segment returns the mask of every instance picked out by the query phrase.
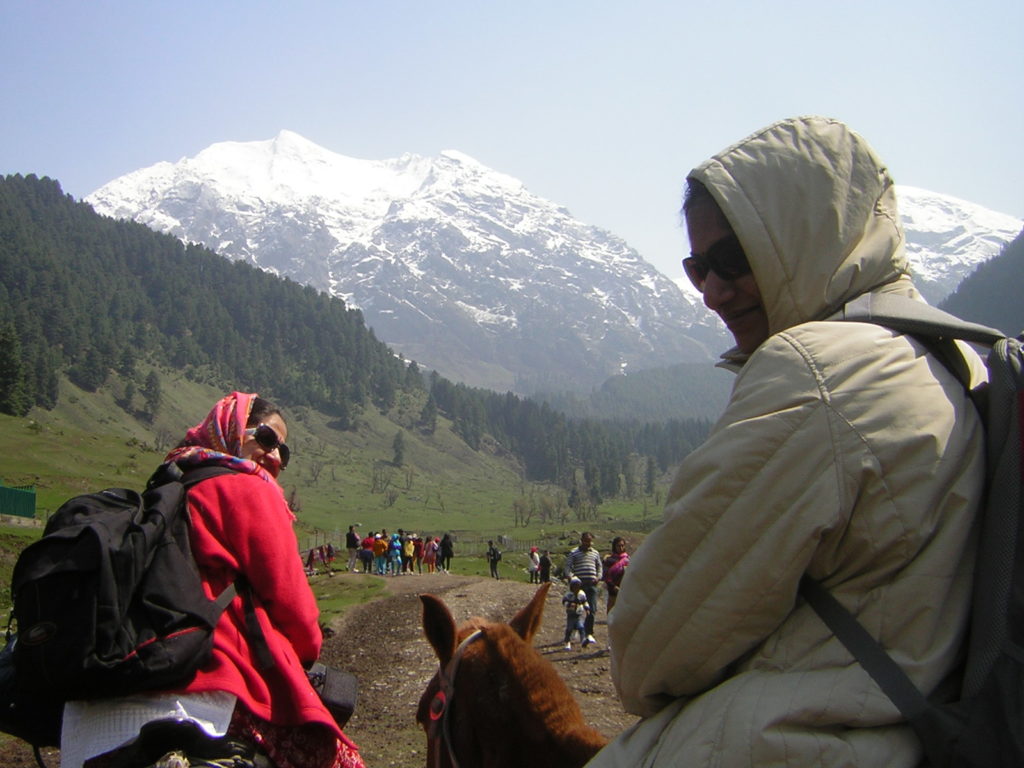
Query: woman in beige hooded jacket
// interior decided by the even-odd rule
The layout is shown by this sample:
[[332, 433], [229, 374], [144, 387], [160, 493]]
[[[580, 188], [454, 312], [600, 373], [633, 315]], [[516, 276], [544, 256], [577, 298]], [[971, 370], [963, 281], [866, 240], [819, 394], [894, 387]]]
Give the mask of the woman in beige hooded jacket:
[[961, 385], [914, 340], [878, 326], [829, 320], [845, 303], [864, 293], [895, 293], [920, 299], [909, 277], [893, 186], [887, 171], [864, 140], [838, 121], [801, 117], [777, 123], [728, 148], [689, 174], [711, 197], [685, 206], [691, 245], [699, 263], [709, 248], [734, 233], [749, 263], [750, 275], [708, 273], [701, 284], [706, 304], [720, 314], [738, 343], [726, 356], [739, 371], [729, 404], [705, 443], [683, 462], [671, 488], [663, 523], [637, 550], [609, 621], [612, 673], [625, 708], [642, 718], [597, 755], [590, 766], [915, 766], [921, 761], [921, 748], [891, 702], [797, 593], [804, 573], [822, 581], [928, 694], [950, 682], [962, 650], [974, 553], [974, 520], [983, 479], [982, 431], [979, 420]]

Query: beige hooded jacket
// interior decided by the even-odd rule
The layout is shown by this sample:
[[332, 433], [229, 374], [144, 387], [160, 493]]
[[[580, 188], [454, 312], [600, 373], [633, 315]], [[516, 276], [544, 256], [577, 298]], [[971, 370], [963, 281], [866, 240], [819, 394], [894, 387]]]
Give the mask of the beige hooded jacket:
[[916, 342], [874, 325], [826, 321], [844, 303], [865, 292], [893, 292], [918, 297], [909, 279], [893, 187], [887, 171], [864, 141], [838, 121], [802, 117], [774, 124], [713, 157], [690, 174], [709, 188], [745, 247], [773, 334], [744, 362], [726, 410], [703, 446], [686, 458], [673, 482], [662, 525], [648, 537], [633, 558], [609, 623], [613, 675], [625, 708], [643, 717], [591, 761], [590, 766], [915, 766], [921, 749], [892, 704], [796, 592], [804, 572], [822, 581], [927, 693], [950, 680], [962, 646], [973, 561], [974, 520], [983, 474], [981, 425], [960, 384]]

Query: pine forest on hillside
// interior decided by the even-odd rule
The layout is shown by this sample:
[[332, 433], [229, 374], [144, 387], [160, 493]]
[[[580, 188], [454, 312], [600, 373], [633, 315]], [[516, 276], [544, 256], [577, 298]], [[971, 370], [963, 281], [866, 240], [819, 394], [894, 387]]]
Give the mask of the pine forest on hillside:
[[362, 409], [375, 408], [387, 415], [401, 392], [419, 399], [423, 408], [416, 428], [429, 434], [439, 412], [451, 420], [458, 435], [475, 450], [488, 435], [517, 457], [528, 480], [554, 482], [573, 490], [581, 470], [588, 492], [611, 497], [626, 492], [638, 454], [647, 463], [647, 475], [670, 468], [706, 437], [708, 420], [610, 421], [570, 418], [542, 403], [453, 383], [397, 356], [365, 326], [362, 313], [327, 295], [132, 223], [98, 216], [91, 207], [64, 194], [56, 180], [17, 175], [0, 178], [0, 412], [24, 416], [34, 405], [48, 410], [56, 405], [61, 375], [88, 392], [101, 388], [113, 372], [133, 382], [150, 413], [159, 399], [159, 382], [135, 373], [139, 363], [184, 371], [189, 378], [228, 388], [256, 390], [286, 406], [310, 406], [328, 415], [337, 429], [347, 430]]
[[1021, 298], [1024, 287], [1024, 231], [1010, 243], [1006, 245], [1000, 255], [978, 266], [941, 305], [942, 309], [966, 319], [996, 328], [1008, 334], [1024, 333], [1024, 303]]

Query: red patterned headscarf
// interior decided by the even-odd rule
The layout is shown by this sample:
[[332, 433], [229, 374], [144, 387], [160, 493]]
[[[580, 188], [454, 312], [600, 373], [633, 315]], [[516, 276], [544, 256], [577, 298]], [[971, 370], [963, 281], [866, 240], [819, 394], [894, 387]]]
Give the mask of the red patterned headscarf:
[[165, 462], [174, 462], [183, 468], [200, 465], [219, 464], [236, 471], [257, 475], [268, 482], [277, 485], [276, 479], [257, 463], [239, 456], [246, 427], [256, 393], [233, 392], [217, 402], [203, 421], [187, 431], [183, 446], [177, 447], [167, 454]]

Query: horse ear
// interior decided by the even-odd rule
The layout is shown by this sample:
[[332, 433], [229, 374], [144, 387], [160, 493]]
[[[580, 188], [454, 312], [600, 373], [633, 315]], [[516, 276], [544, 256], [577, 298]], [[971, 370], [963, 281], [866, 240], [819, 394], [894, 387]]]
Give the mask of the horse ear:
[[456, 646], [456, 627], [453, 617], [444, 602], [435, 596], [428, 594], [419, 595], [423, 605], [422, 621], [426, 638], [433, 648], [442, 667], [446, 666], [454, 653]]
[[522, 638], [528, 643], [532, 642], [533, 637], [540, 628], [547, 594], [551, 586], [551, 582], [545, 582], [536, 592], [530, 602], [511, 619], [509, 624], [516, 632]]

